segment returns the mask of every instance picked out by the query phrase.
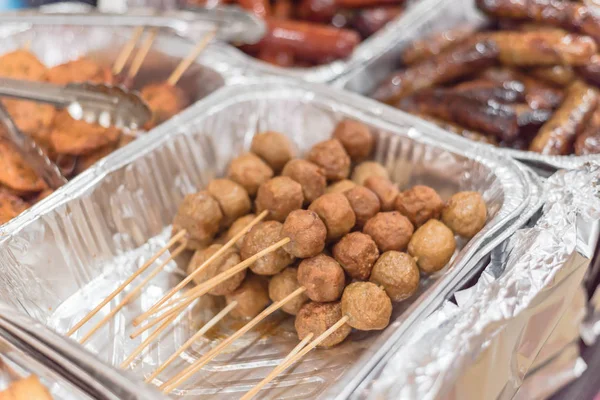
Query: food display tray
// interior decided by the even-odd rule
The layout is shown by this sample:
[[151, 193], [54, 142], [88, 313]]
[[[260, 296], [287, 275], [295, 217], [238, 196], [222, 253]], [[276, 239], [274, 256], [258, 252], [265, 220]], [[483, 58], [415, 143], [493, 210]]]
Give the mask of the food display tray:
[[[377, 360], [385, 346], [402, 342], [412, 326], [447, 299], [467, 275], [490, 241], [511, 235], [520, 225], [518, 221], [538, 203], [537, 180], [527, 168], [505, 156], [435, 132], [430, 125], [366, 98], [326, 86], [285, 78], [261, 79], [224, 87], [130, 145], [114, 153], [0, 229], [0, 300], [57, 332], [63, 334], [168, 241], [172, 219], [184, 195], [204, 187], [210, 179], [223, 175], [230, 160], [248, 148], [254, 133], [271, 129], [288, 135], [302, 154], [317, 142], [328, 138], [338, 120], [350, 117], [368, 124], [378, 139], [374, 157], [387, 168], [393, 180], [403, 187], [422, 183], [434, 187], [445, 200], [458, 190], [479, 190], [487, 203], [489, 219], [485, 227], [468, 243], [460, 240], [450, 266], [423, 281], [418, 293], [409, 300], [395, 306], [390, 325], [382, 332], [354, 332], [342, 345], [326, 350], [316, 350], [261, 393], [261, 398], [327, 398], [332, 385], [354, 384]], [[278, 312], [235, 343], [172, 394], [189, 398], [237, 399], [268, 374], [298, 342], [291, 317]], [[107, 363], [118, 366], [145, 336], [130, 341], [131, 321], [182, 279], [189, 256], [177, 258], [144, 289], [140, 295], [87, 342], [85, 348]], [[140, 379], [149, 374], [222, 306], [221, 299], [207, 297], [179, 318], [177, 325], [130, 366]], [[237, 320], [227, 320], [185, 352], [161, 377], [167, 377], [202, 356], [241, 324]], [[110, 310], [107, 306], [72, 338], [77, 339]], [[113, 308], [124, 297], [122, 293], [110, 303]], [[76, 344], [65, 338], [65, 346]]]

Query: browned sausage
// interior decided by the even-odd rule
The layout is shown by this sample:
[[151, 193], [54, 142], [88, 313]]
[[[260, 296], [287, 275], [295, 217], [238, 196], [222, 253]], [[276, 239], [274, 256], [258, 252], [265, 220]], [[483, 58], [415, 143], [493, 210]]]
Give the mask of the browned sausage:
[[520, 103], [525, 102], [525, 87], [521, 82], [513, 80], [497, 81], [482, 79], [477, 79], [465, 82], [455, 86], [451, 89], [455, 92], [467, 97], [481, 101], [494, 100], [503, 103]]
[[563, 87], [567, 86], [572, 83], [575, 78], [575, 74], [574, 69], [569, 66], [555, 65], [556, 66], [542, 67], [538, 67], [532, 68], [528, 71], [531, 75], [544, 81], [559, 87]]
[[413, 42], [406, 47], [402, 53], [401, 58], [402, 62], [406, 65], [410, 65], [436, 55], [464, 41], [473, 35], [477, 28], [471, 24], [466, 26], [442, 32], [426, 38], [422, 40], [418, 40]]
[[574, 145], [575, 154], [579, 155], [600, 154], [600, 107], [597, 106], [585, 129], [577, 138]]
[[255, 15], [263, 19], [271, 15], [270, 4], [268, 0], [238, 0], [238, 4], [243, 8], [249, 11]]
[[294, 65], [294, 59], [293, 55], [289, 52], [283, 51], [274, 51], [268, 48], [264, 48], [258, 53], [257, 58], [269, 63], [275, 65], [282, 67], [290, 67]]
[[441, 119], [437, 118], [424, 114], [416, 114], [421, 118], [434, 123], [444, 129], [450, 132], [455, 133], [461, 136], [474, 141], [486, 143], [496, 146], [498, 145], [498, 141], [495, 137], [487, 135], [477, 132], [468, 129], [455, 123], [445, 121]]
[[563, 155], [570, 154], [572, 149], [572, 145], [577, 135], [582, 132], [586, 124], [597, 105], [598, 99], [598, 92], [581, 81], [575, 81], [568, 89], [564, 102], [556, 111], [550, 120], [542, 126], [530, 145], [530, 150], [544, 154], [557, 155]]
[[363, 37], [368, 37], [382, 28], [388, 23], [397, 17], [402, 13], [403, 9], [398, 6], [388, 6], [386, 7], [379, 7], [360, 10], [352, 20], [352, 24], [356, 30], [358, 30]]
[[292, 15], [293, 10], [293, 6], [291, 0], [276, 0], [273, 6], [272, 12], [273, 14], [273, 18], [280, 19], [290, 19]]
[[498, 55], [498, 49], [496, 43], [488, 38], [483, 40], [469, 41], [447, 50], [435, 56], [415, 64], [402, 71], [394, 73], [384, 80], [372, 95], [375, 99], [388, 103], [395, 103], [400, 99], [422, 89], [428, 88], [438, 84], [449, 82], [453, 80], [479, 71], [494, 64]]
[[327, 22], [335, 15], [337, 11], [341, 9], [372, 8], [382, 6], [398, 6], [405, 2], [402, 0], [302, 0], [298, 8], [298, 12], [299, 16], [310, 21]]
[[584, 78], [588, 82], [595, 85], [600, 85], [600, 55], [595, 55], [591, 57], [588, 63], [582, 66], [576, 67], [577, 74]]

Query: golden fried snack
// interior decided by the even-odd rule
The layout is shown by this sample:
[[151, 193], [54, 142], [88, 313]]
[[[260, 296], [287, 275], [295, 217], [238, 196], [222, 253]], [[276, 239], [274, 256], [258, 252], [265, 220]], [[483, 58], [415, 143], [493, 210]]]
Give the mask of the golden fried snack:
[[221, 225], [223, 216], [218, 202], [206, 191], [201, 191], [194, 194], [190, 194], [186, 195], [181, 203], [173, 220], [173, 235], [182, 230], [187, 230], [187, 248], [194, 250], [202, 249], [209, 244], [213, 240]]
[[251, 152], [252, 152], [260, 157], [278, 174], [288, 162], [294, 157], [295, 150], [291, 140], [286, 136], [280, 133], [271, 131], [264, 132], [254, 135], [251, 145]]
[[[282, 232], [283, 226], [280, 222], [274, 221], [262, 222], [254, 226], [246, 235], [240, 251], [241, 256], [243, 260], [250, 258], [257, 253], [278, 242], [282, 237]], [[282, 248], [280, 248], [256, 260], [250, 267], [253, 273], [260, 275], [274, 275], [278, 273], [293, 262], [294, 257]]]
[[[269, 296], [272, 301], [275, 302], [282, 300], [297, 289], [301, 287], [297, 278], [298, 272], [297, 268], [292, 267], [288, 267], [271, 278], [269, 282]], [[292, 315], [296, 315], [304, 303], [306, 303], [309, 299], [305, 293], [300, 294], [280, 308], [285, 312]]]
[[255, 203], [257, 214], [267, 209], [269, 212], [268, 218], [281, 222], [285, 221], [289, 213], [294, 210], [301, 209], [304, 201], [302, 186], [290, 178], [285, 176], [277, 176], [261, 184], [258, 190]]
[[229, 227], [234, 221], [249, 213], [251, 209], [251, 201], [247, 192], [240, 184], [228, 179], [214, 179], [207, 185], [206, 189], [218, 202], [224, 217], [221, 224], [225, 227]]
[[306, 288], [306, 294], [312, 301], [325, 302], [329, 302], [338, 300], [343, 292], [345, 284], [345, 278], [344, 271], [338, 262], [334, 259], [324, 254], [319, 254], [317, 256], [305, 259], [299, 264], [297, 277], [299, 284]]
[[112, 84], [114, 80], [114, 78], [109, 68], [87, 58], [83, 57], [50, 68], [47, 72], [47, 80], [52, 83], [63, 85], [74, 82], [86, 82]]
[[17, 194], [22, 195], [29, 194], [41, 191], [47, 187], [44, 181], [36, 175], [36, 174], [27, 164], [20, 154], [8, 140], [0, 137], [0, 184], [4, 185]]
[[57, 113], [50, 137], [51, 144], [55, 151], [61, 154], [82, 155], [90, 153], [99, 148], [111, 144], [117, 143], [121, 134], [117, 128], [113, 127], [105, 128], [97, 124], [90, 124], [84, 121], [78, 121], [73, 119], [66, 110], [62, 110]]
[[380, 212], [366, 222], [363, 232], [371, 237], [375, 242], [382, 253], [390, 250], [403, 251], [410, 241], [414, 231], [414, 228], [409, 219], [402, 215], [396, 211], [390, 212]]
[[361, 122], [348, 119], [344, 119], [338, 123], [332, 135], [332, 137], [339, 140], [350, 157], [353, 162], [361, 161], [371, 155], [374, 148], [375, 140], [368, 126]]
[[472, 25], [468, 25], [433, 35], [421, 40], [414, 41], [405, 48], [401, 56], [402, 62], [406, 65], [410, 65], [440, 54], [443, 51], [453, 47], [471, 37], [475, 32], [477, 28]]
[[[341, 319], [343, 315], [340, 302], [321, 303], [315, 302], [308, 302], [302, 306], [297, 315], [295, 321], [295, 327], [300, 341], [312, 333], [313, 337], [317, 337], [325, 332]], [[341, 328], [337, 330], [318, 345], [318, 347], [331, 347], [340, 343], [350, 334], [352, 329], [348, 324], [344, 324]]]
[[361, 229], [368, 220], [378, 213], [381, 209], [380, 201], [377, 195], [373, 191], [362, 186], [356, 186], [344, 193], [354, 212], [356, 217], [356, 228]]
[[0, 76], [16, 79], [20, 79], [36, 81], [44, 80], [48, 69], [30, 52], [25, 50], [17, 50], [0, 56]]
[[[222, 255], [218, 257], [193, 278], [194, 282], [199, 285], [216, 276], [228, 270], [241, 262], [240, 254], [232, 249], [227, 249]], [[223, 296], [231, 293], [239, 287], [246, 277], [247, 271], [244, 269], [211, 289], [208, 294], [216, 296]], [[188, 265], [187, 272], [190, 275], [218, 251], [222, 248], [222, 244], [213, 244], [205, 249], [196, 251], [193, 256]]]
[[257, 156], [251, 153], [246, 153], [237, 157], [231, 161], [228, 172], [228, 177], [244, 187], [250, 196], [255, 196], [260, 185], [272, 178], [274, 174], [272, 169], [261, 159]]
[[344, 236], [333, 248], [333, 256], [344, 269], [351, 278], [359, 280], [367, 280], [369, 277], [374, 264], [379, 257], [379, 253], [377, 245], [369, 235], [359, 232], [353, 232]]
[[225, 296], [227, 305], [234, 301], [238, 301], [238, 306], [231, 311], [232, 316], [243, 318], [252, 318], [257, 316], [270, 302], [268, 290], [268, 284], [267, 280], [254, 274], [248, 273], [245, 280], [242, 283], [235, 291]]
[[487, 210], [485, 202], [482, 197], [478, 192], [473, 192], [463, 191], [455, 194], [450, 198], [442, 213], [442, 220], [452, 231], [461, 236], [470, 239], [482, 229], [487, 219]]
[[290, 178], [299, 183], [302, 187], [303, 194], [305, 203], [310, 203], [323, 194], [324, 194], [327, 183], [323, 169], [315, 164], [303, 159], [293, 159], [286, 163], [281, 174]]
[[412, 296], [418, 290], [420, 279], [420, 272], [414, 259], [406, 253], [394, 251], [389, 251], [382, 254], [376, 262], [371, 272], [370, 281], [383, 287], [387, 294], [393, 302], [402, 301]]
[[35, 140], [41, 139], [42, 143], [39, 144], [43, 146], [43, 140], [47, 137], [56, 113], [56, 109], [52, 105], [30, 101], [11, 99], [3, 99], [3, 104], [18, 129]]
[[439, 220], [431, 219], [415, 231], [408, 245], [408, 252], [416, 261], [421, 271], [427, 274], [435, 273], [443, 268], [450, 260], [456, 248], [456, 243], [453, 232]]
[[408, 218], [414, 226], [418, 228], [428, 220], [432, 218], [438, 219], [440, 217], [444, 204], [440, 196], [433, 188], [423, 185], [416, 185], [409, 189], [399, 193], [395, 200], [394, 206], [396, 210]]
[[600, 154], [600, 107], [597, 107], [584, 131], [577, 137], [574, 147], [576, 155]]
[[283, 246], [284, 250], [295, 257], [302, 258], [314, 257], [324, 250], [327, 231], [326, 226], [316, 213], [312, 211], [299, 209], [291, 212], [285, 220], [282, 229], [282, 236], [290, 238], [290, 242]]
[[190, 100], [185, 92], [180, 88], [164, 82], [150, 84], [143, 87], [140, 92], [141, 97], [148, 105], [153, 115], [152, 120], [147, 123], [147, 128], [155, 126], [167, 120], [177, 114], [190, 104]]
[[5, 391], [0, 392], [0, 400], [54, 400], [47, 388], [41, 384], [37, 376], [31, 374], [31, 376], [12, 382]]
[[391, 317], [392, 309], [392, 305], [391, 300], [383, 288], [371, 282], [354, 282], [347, 286], [343, 293], [341, 301], [342, 313], [349, 317], [348, 324], [353, 328], [365, 331], [374, 330], [381, 330], [388, 326]]
[[351, 159], [340, 141], [336, 139], [331, 139], [317, 143], [313, 146], [307, 155], [307, 159], [322, 168], [328, 181], [337, 181], [345, 179], [349, 176]]
[[352, 208], [347, 198], [341, 193], [330, 193], [319, 197], [309, 206], [309, 210], [315, 212], [325, 224], [327, 231], [327, 240], [330, 241], [336, 240], [351, 231], [354, 226], [356, 221], [356, 217]]
[[29, 208], [29, 204], [28, 204], [20, 198], [6, 190], [0, 189], [0, 225], [5, 223], [9, 221], [13, 218], [17, 216], [22, 212]]

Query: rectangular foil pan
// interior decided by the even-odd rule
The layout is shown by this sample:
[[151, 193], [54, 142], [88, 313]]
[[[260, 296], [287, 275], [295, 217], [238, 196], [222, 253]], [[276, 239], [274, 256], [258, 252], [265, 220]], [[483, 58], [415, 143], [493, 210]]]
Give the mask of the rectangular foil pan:
[[[424, 0], [408, 11], [406, 16], [411, 22], [406, 29], [398, 32], [393, 41], [387, 49], [378, 53], [365, 62], [350, 69], [342, 76], [335, 80], [334, 85], [367, 96], [375, 90], [380, 82], [400, 67], [400, 56], [405, 47], [414, 41], [423, 39], [440, 32], [466, 25], [483, 26], [487, 23], [486, 17], [476, 8], [475, 0]], [[600, 155], [574, 156], [562, 156], [544, 155], [534, 152], [505, 148], [496, 147], [488, 144], [478, 143], [479, 146], [487, 147], [527, 163], [546, 175], [557, 169], [567, 169], [574, 168], [589, 161], [600, 161]], [[456, 134], [443, 131], [448, 135], [457, 136]], [[473, 141], [462, 138], [463, 141], [473, 143]]]
[[[395, 307], [392, 323], [381, 333], [354, 332], [344, 344], [331, 349], [314, 351], [261, 395], [268, 398], [324, 398], [328, 386], [353, 379], [348, 373], [351, 367], [370, 364], [374, 353], [390, 340], [398, 341], [399, 334], [450, 295], [458, 277], [464, 276], [467, 263], [479, 255], [478, 251], [496, 236], [517, 228], [516, 222], [535, 197], [530, 174], [526, 168], [507, 157], [448, 138], [430, 135], [428, 126], [371, 100], [326, 86], [287, 79], [260, 79], [222, 88], [172, 120], [108, 157], [72, 181], [49, 198], [7, 224], [0, 231], [0, 299], [59, 333], [64, 333], [113, 290], [168, 240], [171, 221], [184, 195], [202, 188], [214, 177], [223, 175], [229, 161], [248, 148], [253, 135], [258, 131], [273, 130], [288, 134], [301, 152], [329, 137], [336, 123], [343, 118], [350, 117], [369, 124], [377, 138], [375, 158], [386, 166], [392, 178], [403, 187], [418, 184], [434, 186], [445, 200], [457, 190], [475, 190], [481, 192], [487, 204], [490, 218], [483, 230], [467, 244], [461, 240], [450, 267], [424, 281], [418, 295]], [[185, 397], [236, 399], [268, 374], [297, 343], [292, 318], [278, 313], [242, 338], [174, 393]], [[180, 258], [155, 279], [136, 300], [87, 342], [85, 347], [104, 361], [117, 366], [145, 338], [130, 341], [131, 320], [156, 301], [181, 279], [187, 259]], [[181, 317], [179, 323], [145, 354], [132, 364], [133, 372], [142, 377], [149, 374], [222, 306], [222, 299], [205, 297], [201, 303]], [[161, 378], [168, 377], [216, 345], [221, 338], [240, 326], [240, 321], [228, 320], [185, 353]], [[79, 338], [108, 312], [108, 308], [101, 312], [73, 338]], [[115, 306], [122, 296], [110, 303]]]

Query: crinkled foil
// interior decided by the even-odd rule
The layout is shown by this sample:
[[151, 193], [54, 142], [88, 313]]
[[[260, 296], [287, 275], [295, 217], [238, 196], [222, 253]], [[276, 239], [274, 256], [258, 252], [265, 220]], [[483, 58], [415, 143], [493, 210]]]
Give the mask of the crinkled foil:
[[[332, 349], [315, 351], [260, 395], [272, 398], [323, 398], [327, 388], [338, 383], [357, 384], [356, 378], [364, 376], [390, 344], [402, 339], [405, 331], [444, 302], [461, 283], [461, 278], [486, 266], [474, 262], [481, 250], [498, 238], [511, 235], [520, 225], [518, 220], [533, 213], [532, 203], [538, 203], [539, 181], [527, 168], [505, 157], [472, 146], [458, 146], [416, 127], [401, 114], [368, 99], [320, 85], [313, 85], [289, 79], [274, 79], [223, 88], [147, 135], [110, 156], [63, 187], [45, 203], [40, 203], [4, 226], [0, 240], [0, 296], [7, 303], [60, 333], [70, 328], [168, 240], [170, 222], [183, 195], [203, 187], [212, 177], [222, 175], [231, 158], [247, 149], [255, 132], [273, 129], [289, 135], [301, 153], [330, 135], [337, 121], [347, 116], [369, 124], [377, 138], [375, 158], [387, 167], [393, 179], [402, 185], [426, 184], [435, 187], [445, 199], [458, 190], [479, 190], [487, 203], [490, 218], [484, 229], [467, 244], [459, 240], [459, 248], [449, 268], [424, 281], [420, 293], [408, 302], [397, 306], [390, 326], [381, 333], [354, 332], [345, 343]], [[292, 317], [277, 313], [265, 323], [236, 342], [175, 393], [192, 398], [237, 398], [269, 373], [297, 343]], [[131, 319], [152, 304], [180, 280], [187, 261], [184, 256], [171, 264], [138, 297], [87, 342], [85, 347], [106, 362], [117, 366], [146, 336], [130, 341]], [[175, 327], [131, 365], [134, 373], [141, 377], [152, 371], [222, 306], [222, 299], [208, 297], [181, 317]], [[200, 340], [162, 375], [158, 383], [211, 349], [240, 322], [228, 319], [214, 332]], [[79, 338], [108, 312], [108, 306], [73, 338]], [[124, 296], [120, 294], [110, 305], [114, 307]]]
[[[537, 367], [536, 358], [543, 355], [543, 345], [568, 341], [572, 334], [566, 333], [561, 339], [552, 332], [560, 326], [564, 315], [580, 302], [581, 284], [598, 239], [596, 227], [600, 218], [600, 165], [588, 163], [576, 170], [556, 172], [546, 183], [547, 200], [542, 213], [532, 226], [519, 230], [500, 250], [504, 257], [492, 257], [492, 261], [474, 288], [461, 298], [457, 296], [458, 307], [443, 307], [433, 315], [436, 324], [424, 324], [410, 343], [397, 351], [382, 368], [378, 376], [360, 395], [367, 398], [431, 399], [435, 398], [462, 399], [478, 399], [487, 398], [510, 399], [514, 397], [528, 372]], [[555, 372], [567, 373], [571, 380], [585, 368], [580, 362], [562, 363], [573, 368], [565, 370], [555, 366]], [[531, 399], [550, 388], [538, 381], [525, 388]], [[552, 357], [553, 351], [548, 350], [547, 356]], [[576, 354], [569, 358], [576, 360]]]

